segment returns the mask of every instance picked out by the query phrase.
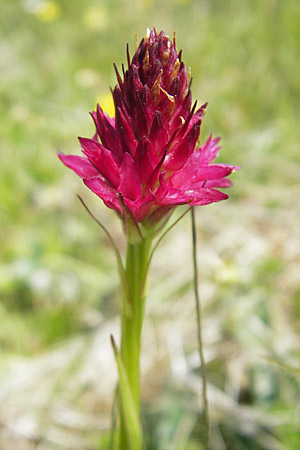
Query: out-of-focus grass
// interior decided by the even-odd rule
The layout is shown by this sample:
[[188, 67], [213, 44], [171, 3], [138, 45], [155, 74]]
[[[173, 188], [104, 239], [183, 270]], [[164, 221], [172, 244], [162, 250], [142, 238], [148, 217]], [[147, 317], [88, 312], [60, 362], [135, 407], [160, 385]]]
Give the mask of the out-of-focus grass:
[[[94, 128], [88, 114], [98, 100], [110, 111], [109, 86], [115, 84], [112, 63], [125, 62], [125, 45], [128, 41], [133, 52], [135, 31], [141, 37], [152, 24], [170, 34], [176, 29], [178, 46], [183, 49], [184, 61], [192, 67], [194, 97], [210, 103], [201, 133], [203, 140], [212, 132], [222, 136], [223, 148], [220, 160], [241, 165], [242, 169], [235, 176], [229, 202], [199, 210], [200, 258], [203, 253], [206, 259], [201, 262], [201, 285], [205, 306], [203, 319], [209, 323], [206, 339], [209, 351], [208, 375], [211, 385], [235, 400], [232, 412], [219, 406], [216, 392], [211, 391], [215, 449], [294, 449], [300, 445], [299, 429], [297, 425], [300, 363], [298, 337], [300, 328], [299, 235], [299, 180], [300, 30], [299, 26], [300, 4], [298, 0], [230, 1], [195, 1], [81, 1], [1, 0], [0, 37], [0, 132], [1, 136], [0, 199], [1, 244], [0, 251], [0, 318], [1, 378], [7, 380], [12, 361], [35, 358], [78, 338], [88, 342], [103, 323], [118, 313], [117, 274], [113, 255], [104, 236], [82, 209], [76, 197], [78, 192], [88, 200], [96, 214], [109, 226], [122, 247], [122, 233], [116, 217], [85, 189], [74, 175], [61, 166], [55, 154], [57, 149], [67, 152], [78, 151], [77, 135], [91, 136]], [[201, 418], [192, 381], [177, 384], [173, 373], [174, 382], [159, 400], [145, 401], [145, 423], [148, 449], [198, 449], [201, 436]], [[151, 316], [158, 328], [164, 324], [175, 299], [181, 304], [180, 299], [191, 298], [190, 272], [182, 271], [182, 283], [175, 282], [172, 273], [181, 270], [175, 263], [174, 239], [180, 240], [181, 228], [166, 241], [154, 265]], [[14, 422], [22, 407], [7, 421], [4, 411], [0, 411], [2, 430], [1, 445], [5, 450], [14, 446]], [[192, 357], [197, 345], [194, 325], [190, 325], [194, 335], [181, 334], [189, 369], [198, 377], [199, 371]], [[47, 417], [40, 423], [40, 435], [46, 437], [42, 448], [54, 448], [60, 441], [52, 430], [51, 418]], [[76, 405], [95, 419], [101, 411], [101, 395], [98, 405], [88, 401]], [[87, 436], [91, 448], [97, 448], [99, 431], [89, 432], [89, 425], [76, 431], [82, 437]], [[74, 406], [88, 386], [68, 399]], [[263, 422], [262, 417], [275, 412], [276, 420]], [[72, 371], [66, 374], [65, 385], [72, 384]], [[181, 251], [189, 260], [187, 244], [185, 240]], [[184, 320], [195, 323], [192, 309]], [[102, 430], [103, 445], [106, 449], [107, 434]], [[60, 398], [51, 382], [53, 398]], [[242, 406], [239, 420], [236, 408]], [[179, 313], [172, 316], [175, 324]], [[82, 448], [70, 443], [69, 448]]]

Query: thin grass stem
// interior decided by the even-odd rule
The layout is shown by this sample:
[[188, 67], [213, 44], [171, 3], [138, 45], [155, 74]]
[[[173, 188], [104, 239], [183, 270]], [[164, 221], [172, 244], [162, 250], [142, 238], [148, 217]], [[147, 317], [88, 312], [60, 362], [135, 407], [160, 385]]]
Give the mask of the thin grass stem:
[[191, 210], [192, 234], [193, 250], [192, 249], [193, 257], [194, 283], [194, 291], [196, 304], [197, 326], [198, 344], [200, 360], [202, 380], [203, 411], [205, 426], [206, 430], [205, 441], [205, 449], [210, 450], [210, 431], [209, 408], [207, 394], [207, 381], [206, 368], [203, 348], [202, 327], [202, 319], [200, 298], [199, 294], [198, 285], [198, 275], [197, 252], [197, 243], [196, 222], [194, 208], [193, 206]]

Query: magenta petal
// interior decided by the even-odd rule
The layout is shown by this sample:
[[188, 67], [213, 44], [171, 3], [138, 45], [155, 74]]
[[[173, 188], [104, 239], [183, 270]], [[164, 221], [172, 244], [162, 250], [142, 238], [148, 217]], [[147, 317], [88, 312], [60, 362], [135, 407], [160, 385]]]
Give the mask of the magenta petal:
[[187, 84], [187, 77], [186, 68], [183, 62], [181, 62], [179, 72], [177, 77], [179, 81], [180, 87], [180, 96], [182, 97], [186, 88]]
[[104, 116], [110, 125], [114, 128], [115, 128], [115, 117], [110, 117], [108, 113], [104, 111], [103, 112]]
[[160, 201], [167, 195], [168, 191], [168, 186], [165, 180], [165, 174], [161, 174], [159, 178], [159, 184], [157, 189], [155, 192], [155, 194], [158, 200]]
[[139, 143], [136, 154], [137, 154], [136, 161], [136, 165], [143, 184], [147, 184], [158, 162], [158, 159], [154, 150], [151, 142], [145, 136]]
[[124, 201], [125, 205], [129, 208], [134, 217], [137, 222], [141, 222], [148, 214], [155, 201], [155, 196], [153, 193], [149, 192], [147, 196], [143, 198], [133, 201], [129, 199], [124, 199]]
[[157, 199], [156, 203], [159, 205], [163, 205], [167, 206], [187, 204], [191, 202], [194, 198], [190, 195], [186, 195], [182, 194], [182, 192], [178, 190], [174, 191], [172, 191], [168, 192], [166, 196], [162, 199]]
[[140, 79], [139, 74], [138, 67], [134, 64], [131, 65], [131, 70], [129, 71], [128, 78], [128, 82], [130, 91], [133, 93], [137, 92], [138, 94], [142, 91], [143, 87], [143, 85]]
[[[215, 188], [213, 187], [220, 188], [227, 188], [232, 186], [232, 183], [230, 179], [226, 178], [219, 178], [221, 179], [217, 179], [205, 181], [205, 187], [210, 188]], [[195, 189], [203, 187], [203, 181], [191, 185], [192, 189]]]
[[213, 165], [198, 167], [193, 163], [189, 163], [191, 164], [186, 164], [183, 168], [172, 176], [171, 175], [170, 181], [174, 187], [181, 188], [181, 189], [185, 188], [186, 189], [198, 187], [202, 185], [204, 181], [213, 180], [225, 177], [232, 173], [234, 167], [222, 165]]
[[170, 122], [170, 131], [172, 132], [182, 124], [182, 120], [181, 117], [185, 120], [186, 120], [189, 114], [192, 102], [191, 91], [189, 90], [184, 99], [182, 103], [176, 110]]
[[170, 183], [175, 187], [183, 189], [184, 188], [188, 188], [195, 179], [200, 166], [199, 165], [200, 153], [196, 151], [194, 151], [184, 166], [179, 170], [174, 173], [170, 178]]
[[158, 179], [161, 175], [161, 170], [166, 154], [166, 152], [165, 152], [156, 166], [153, 171], [147, 183], [146, 190], [147, 191], [148, 189], [152, 190], [154, 189]]
[[123, 111], [120, 107], [117, 107], [116, 112], [116, 124], [119, 134], [120, 140], [124, 153], [126, 152], [130, 153], [135, 158], [135, 154], [137, 145], [137, 140], [128, 121], [127, 121]]
[[87, 158], [78, 156], [76, 155], [66, 155], [62, 153], [59, 153], [58, 156], [65, 166], [66, 166], [74, 171], [79, 177], [84, 178], [89, 178], [98, 176], [99, 174], [98, 172], [88, 160]]
[[169, 152], [166, 157], [164, 164], [165, 169], [169, 171], [170, 170], [174, 171], [178, 170], [183, 167], [187, 160], [193, 152], [195, 147], [196, 142], [199, 136], [200, 128], [200, 120], [194, 124], [189, 132], [177, 143], [174, 146]]
[[220, 201], [228, 198], [228, 195], [215, 189], [214, 189], [203, 187], [203, 188], [193, 191], [189, 191], [190, 194], [194, 196], [194, 199], [192, 203], [194, 205], [202, 205]]
[[131, 200], [135, 200], [142, 196], [142, 189], [141, 180], [132, 157], [129, 153], [125, 153], [121, 164], [120, 171], [120, 183], [118, 188], [118, 192], [122, 193], [123, 197]]
[[231, 173], [234, 172], [238, 171], [241, 167], [242, 166], [237, 166], [224, 163], [220, 164], [217, 164], [223, 166], [223, 167], [227, 167], [231, 169]]
[[204, 146], [203, 146], [199, 149], [201, 154], [200, 163], [202, 165], [207, 165], [217, 157], [218, 151], [219, 151], [221, 147], [217, 145], [221, 139], [218, 137], [212, 140], [212, 134], [211, 134], [206, 142]]
[[225, 177], [232, 173], [233, 169], [229, 166], [217, 165], [211, 165], [207, 166], [203, 166], [199, 168], [195, 178], [195, 181], [209, 180], [221, 178]]
[[121, 157], [122, 152], [118, 142], [117, 132], [112, 124], [112, 120], [108, 120], [107, 115], [103, 111], [99, 105], [97, 105], [97, 110], [92, 112], [91, 114], [94, 120], [97, 131], [103, 145], [118, 157]]
[[97, 142], [90, 139], [83, 138], [79, 138], [82, 147], [82, 151], [92, 164], [113, 186], [117, 187], [120, 181], [118, 165], [116, 163], [111, 152]]
[[153, 145], [155, 151], [159, 158], [162, 155], [166, 147], [167, 143], [169, 139], [168, 124], [160, 111], [156, 111], [150, 131], [149, 138]]
[[187, 202], [191, 200], [191, 196], [187, 195], [179, 189], [177, 189], [167, 183], [165, 179], [165, 174], [162, 174], [159, 179], [159, 186], [155, 192], [156, 198], [156, 205], [169, 205], [182, 204]]
[[141, 100], [147, 125], [147, 130], [150, 130], [153, 120], [155, 112], [155, 108], [152, 97], [151, 92], [148, 86], [144, 84], [143, 90], [141, 96]]
[[119, 72], [115, 63], [113, 63], [113, 66], [116, 74], [120, 89], [123, 94], [124, 91], [124, 84], [122, 80]]
[[137, 127], [137, 131], [138, 135], [140, 138], [147, 135], [148, 131], [146, 115], [145, 111], [143, 107], [142, 101], [137, 92], [135, 102], [136, 103], [135, 120]]
[[83, 180], [86, 186], [90, 189], [98, 196], [104, 201], [110, 203], [112, 208], [118, 211], [121, 211], [121, 207], [119, 201], [118, 196], [115, 189], [114, 189], [99, 177], [94, 177], [96, 178], [86, 179]]
[[206, 110], [207, 104], [208, 103], [204, 103], [196, 112], [195, 111], [189, 121], [189, 116], [187, 119], [186, 123], [185, 123], [183, 128], [185, 128], [186, 126], [187, 132], [188, 132], [196, 122], [199, 122], [199, 120], [201, 124]]

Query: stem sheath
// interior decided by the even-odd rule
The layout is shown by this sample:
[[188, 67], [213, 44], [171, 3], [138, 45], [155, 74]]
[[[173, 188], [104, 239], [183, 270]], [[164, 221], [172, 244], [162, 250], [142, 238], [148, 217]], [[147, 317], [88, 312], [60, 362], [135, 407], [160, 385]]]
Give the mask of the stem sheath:
[[[144, 315], [146, 292], [146, 284], [144, 281], [147, 276], [149, 255], [151, 250], [152, 236], [149, 235], [141, 241], [136, 243], [127, 243], [126, 265], [125, 269], [129, 288], [130, 289], [123, 289], [123, 300], [121, 316], [121, 356], [127, 375], [134, 403], [138, 417], [140, 416], [140, 358], [141, 334]], [[130, 450], [130, 443], [125, 424], [126, 405], [123, 405], [121, 400], [120, 411], [120, 450]], [[129, 302], [132, 304], [132, 314], [128, 314], [128, 309], [125, 304]], [[130, 294], [130, 299], [127, 298]]]

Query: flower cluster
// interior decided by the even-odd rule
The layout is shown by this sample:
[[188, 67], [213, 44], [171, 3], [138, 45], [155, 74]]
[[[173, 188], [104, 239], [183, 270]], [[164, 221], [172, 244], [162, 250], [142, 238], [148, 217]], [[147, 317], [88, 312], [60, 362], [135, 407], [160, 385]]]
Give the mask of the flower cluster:
[[197, 146], [201, 125], [206, 107], [206, 103], [197, 109], [196, 102], [192, 106], [190, 74], [181, 60], [181, 51], [177, 53], [175, 37], [172, 42], [162, 31], [158, 33], [154, 28], [140, 43], [131, 61], [127, 47], [128, 70], [122, 64], [122, 77], [115, 66], [118, 83], [112, 92], [115, 108], [115, 117], [111, 118], [98, 106], [92, 115], [96, 128], [96, 135], [91, 139], [79, 138], [84, 156], [58, 154], [64, 164], [75, 171], [92, 191], [101, 198], [108, 207], [117, 211], [123, 217], [125, 213], [124, 205], [137, 223], [157, 217], [161, 217], [169, 210], [180, 204], [203, 205], [226, 199], [228, 196], [214, 188], [230, 187], [231, 183], [226, 177], [237, 167], [221, 164], [210, 164], [217, 155], [219, 138], [212, 139], [212, 135], [203, 146]]

